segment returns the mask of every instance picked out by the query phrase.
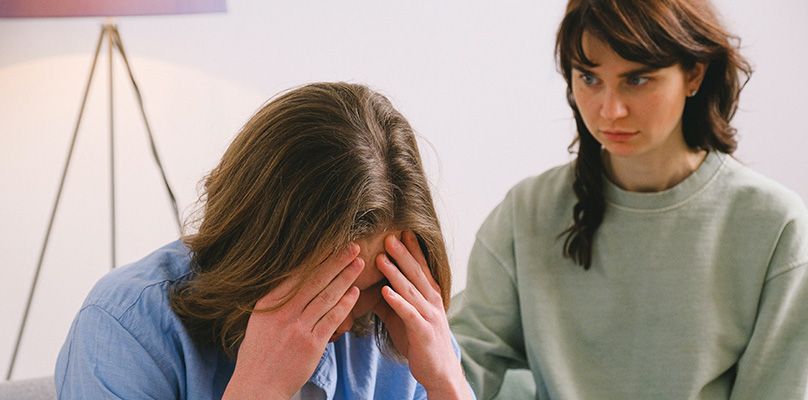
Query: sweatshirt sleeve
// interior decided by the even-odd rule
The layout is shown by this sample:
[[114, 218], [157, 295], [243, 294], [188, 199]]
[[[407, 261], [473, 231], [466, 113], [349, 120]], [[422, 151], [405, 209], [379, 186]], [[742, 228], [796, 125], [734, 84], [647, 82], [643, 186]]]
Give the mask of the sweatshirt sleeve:
[[111, 315], [98, 306], [90, 305], [84, 307], [79, 313], [74, 322], [57, 360], [55, 375], [58, 398], [63, 400], [72, 399], [169, 399], [178, 398], [177, 386], [160, 367], [159, 356], [150, 354], [132, 334]]
[[513, 231], [507, 197], [504, 203], [494, 210], [480, 229], [469, 259], [467, 286], [450, 311], [450, 323], [462, 351], [462, 363], [468, 380], [479, 399], [491, 399], [499, 393], [506, 369], [527, 368], [514, 267], [513, 244]]
[[737, 400], [770, 398], [775, 399], [808, 399], [808, 217], [804, 216], [786, 225], [774, 250], [770, 269], [761, 294], [757, 317], [751, 338], [738, 363], [737, 374], [731, 398]]

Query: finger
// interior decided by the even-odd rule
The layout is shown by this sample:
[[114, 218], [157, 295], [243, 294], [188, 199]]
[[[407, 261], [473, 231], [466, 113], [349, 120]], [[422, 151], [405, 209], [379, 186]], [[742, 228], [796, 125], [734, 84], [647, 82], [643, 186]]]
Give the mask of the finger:
[[317, 337], [325, 340], [331, 337], [339, 326], [347, 317], [357, 301], [359, 297], [360, 290], [355, 286], [351, 286], [339, 300], [335, 306], [322, 316], [312, 328], [312, 333]]
[[402, 235], [403, 242], [410, 253], [420, 266], [423, 273], [426, 279], [435, 291], [439, 294], [440, 292], [440, 287], [433, 276], [419, 242], [415, 234], [411, 231], [405, 231]]
[[425, 329], [428, 329], [428, 322], [424, 319], [416, 308], [398, 293], [388, 286], [382, 287], [382, 293], [383, 297], [390, 307], [402, 321], [408, 330], [416, 330], [416, 332], [424, 332]]
[[359, 275], [364, 268], [364, 261], [360, 258], [356, 258], [344, 269], [319, 293], [306, 305], [302, 312], [301, 316], [304, 321], [310, 321], [312, 326], [316, 323], [338, 303], [347, 291], [349, 291]]
[[381, 297], [383, 300], [375, 307], [373, 312], [380, 318], [384, 325], [388, 335], [393, 341], [393, 345], [402, 355], [406, 356], [408, 351], [408, 344], [406, 335], [407, 328], [403, 321], [390, 306], [387, 300], [384, 300], [380, 290]]
[[[255, 309], [258, 310], [264, 310], [269, 309], [278, 304], [288, 299], [291, 302], [292, 299], [289, 299], [290, 294], [293, 298], [296, 293], [293, 293], [298, 286], [300, 281], [303, 277], [301, 273], [293, 273], [293, 274], [284, 279], [275, 287], [263, 296], [256, 302]], [[298, 302], [299, 311], [306, 303]]]
[[402, 234], [402, 241], [405, 245], [410, 253], [416, 261], [421, 265], [427, 265], [427, 262], [417, 238], [415, 234], [411, 231], [403, 231]]
[[358, 256], [360, 249], [358, 245], [352, 242], [344, 248], [332, 254], [325, 260], [317, 266], [315, 271], [307, 280], [293, 300], [298, 303], [302, 310], [310, 301], [327, 287], [334, 279], [339, 274], [352, 263], [353, 260]]
[[376, 261], [377, 266], [380, 272], [385, 275], [393, 289], [409, 303], [416, 307], [417, 310], [425, 314], [430, 306], [428, 302], [418, 289], [386, 255], [382, 253], [377, 256]]
[[[426, 294], [435, 290], [426, 277], [421, 266], [413, 256], [408, 248], [397, 238], [393, 235], [388, 235], [385, 239], [385, 249], [395, 260], [397, 265], [406, 278], [414, 285], [421, 294]], [[406, 296], [406, 292], [402, 292], [400, 287], [394, 285], [393, 288], [408, 300], [411, 300]], [[416, 248], [418, 246], [416, 239]]]

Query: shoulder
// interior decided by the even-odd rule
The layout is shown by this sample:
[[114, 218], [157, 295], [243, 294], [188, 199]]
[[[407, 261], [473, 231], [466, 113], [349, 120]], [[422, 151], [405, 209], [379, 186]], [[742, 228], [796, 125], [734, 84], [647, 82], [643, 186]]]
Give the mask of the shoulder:
[[572, 191], [572, 184], [574, 180], [574, 162], [570, 162], [552, 168], [538, 175], [532, 176], [524, 179], [515, 185], [508, 194], [517, 204], [525, 202], [533, 202], [540, 200], [556, 197], [568, 193], [574, 195]]
[[808, 263], [808, 209], [799, 195], [779, 183], [752, 170], [727, 155], [721, 178], [716, 184], [718, 188], [717, 197], [712, 199], [725, 205], [727, 215], [739, 222], [739, 230], [743, 232], [750, 231], [751, 240], [764, 240], [771, 237], [771, 250], [768, 277], [776, 276], [796, 266]]
[[779, 183], [745, 166], [740, 162], [730, 156], [724, 156], [724, 164], [719, 174], [719, 178], [715, 184], [717, 191], [727, 204], [732, 207], [740, 208], [751, 214], [761, 214], [767, 218], [778, 218], [785, 223], [790, 220], [807, 218], [808, 214], [804, 203], [798, 194]]
[[564, 230], [571, 216], [571, 210], [576, 201], [572, 186], [574, 178], [574, 163], [568, 163], [550, 169], [538, 175], [524, 179], [511, 188], [499, 205], [492, 210], [479, 228], [471, 257], [477, 259], [481, 257], [491, 257], [500, 264], [509, 268], [515, 265], [515, 247], [520, 243], [555, 242], [555, 237]]
[[112, 271], [96, 283], [75, 319], [57, 360], [56, 373], [60, 394], [64, 398], [95, 398], [113, 391], [120, 398], [148, 397], [153, 398], [176, 397], [179, 381], [186, 368], [195, 368], [182, 358], [196, 350], [184, 333], [181, 323], [168, 303], [168, 289], [172, 283], [190, 274], [190, 257], [187, 249], [179, 242], [174, 242], [159, 249], [139, 261]]
[[[550, 223], [549, 219], [557, 218], [559, 216], [568, 216], [569, 211], [576, 200], [572, 187], [574, 179], [574, 163], [570, 162], [552, 168], [538, 175], [525, 178], [510, 189], [501, 202], [488, 216], [482, 226], [480, 232], [484, 234], [492, 230], [510, 229], [515, 226], [531, 227], [537, 221], [541, 220]], [[494, 234], [500, 236], [501, 232]]]
[[167, 295], [169, 287], [178, 280], [186, 279], [190, 272], [190, 265], [191, 261], [189, 251], [180, 241], [175, 241], [157, 250], [140, 260], [128, 265], [115, 269], [100, 279], [90, 292], [81, 308], [95, 307], [103, 311], [119, 321], [132, 314], [143, 314], [144, 317], [155, 316], [161, 311], [170, 312]]

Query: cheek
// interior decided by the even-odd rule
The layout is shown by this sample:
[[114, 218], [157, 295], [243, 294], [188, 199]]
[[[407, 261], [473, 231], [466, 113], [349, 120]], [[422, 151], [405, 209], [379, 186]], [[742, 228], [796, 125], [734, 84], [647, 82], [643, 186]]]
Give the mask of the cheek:
[[680, 97], [661, 94], [653, 94], [638, 102], [635, 115], [642, 116], [647, 127], [651, 129], [666, 132], [672, 130], [679, 122], [681, 118], [684, 106], [684, 102]]
[[598, 107], [595, 100], [595, 96], [590, 93], [587, 93], [583, 88], [579, 88], [577, 84], [573, 84], [573, 99], [577, 108], [583, 119], [585, 124], [590, 131], [594, 131], [592, 127], [596, 125], [596, 118], [599, 112]]

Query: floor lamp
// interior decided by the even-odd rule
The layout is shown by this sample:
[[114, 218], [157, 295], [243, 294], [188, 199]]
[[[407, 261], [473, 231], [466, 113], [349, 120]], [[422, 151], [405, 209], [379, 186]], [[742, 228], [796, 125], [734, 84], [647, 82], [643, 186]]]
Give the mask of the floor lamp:
[[114, 105], [113, 64], [115, 52], [119, 55], [125, 66], [136, 97], [149, 141], [153, 158], [159, 170], [172, 206], [178, 230], [182, 230], [177, 204], [160, 159], [145, 111], [141, 94], [130, 65], [117, 26], [110, 18], [117, 16], [183, 14], [221, 12], [226, 10], [225, 0], [82, 0], [78, 1], [50, 0], [5, 0], [0, 3], [0, 18], [84, 17], [98, 16], [109, 18], [102, 24], [84, 93], [68, 150], [60, 181], [36, 267], [34, 278], [31, 286], [6, 376], [6, 380], [10, 380], [12, 376], [48, 243], [75, 145], [89, 92], [103, 43], [107, 43], [108, 64], [109, 126], [109, 151], [111, 223], [111, 269], [116, 266], [115, 185], [114, 128]]

